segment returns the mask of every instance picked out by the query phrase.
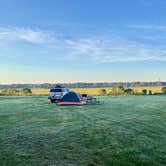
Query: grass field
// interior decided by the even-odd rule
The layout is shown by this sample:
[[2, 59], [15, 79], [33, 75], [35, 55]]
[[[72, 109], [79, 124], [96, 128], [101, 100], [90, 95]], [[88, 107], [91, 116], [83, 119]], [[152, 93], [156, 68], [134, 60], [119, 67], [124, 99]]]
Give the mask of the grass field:
[[62, 166], [132, 166], [162, 166], [166, 165], [166, 96], [139, 96], [117, 97], [104, 97], [100, 99], [105, 101], [104, 105], [94, 106], [66, 107], [58, 107], [54, 104], [52, 104], [47, 101], [47, 97], [9, 97], [0, 97], [0, 166], [24, 166], [28, 165], [41, 166], [51, 165]]
[[[81, 94], [86, 93], [90, 95], [99, 95], [99, 93], [98, 92], [100, 88], [73, 88], [75, 89], [71, 89], [74, 91]], [[154, 93], [160, 93], [162, 88], [161, 86], [153, 86], [155, 87], [151, 86], [153, 87], [133, 87], [132, 89], [137, 92], [142, 92], [143, 89], [151, 90], [153, 94]], [[35, 95], [48, 95], [49, 91], [49, 89], [32, 89], [32, 93]], [[106, 90], [108, 94], [111, 90], [111, 88], [103, 88], [106, 89]], [[102, 87], [101, 89], [103, 89]]]

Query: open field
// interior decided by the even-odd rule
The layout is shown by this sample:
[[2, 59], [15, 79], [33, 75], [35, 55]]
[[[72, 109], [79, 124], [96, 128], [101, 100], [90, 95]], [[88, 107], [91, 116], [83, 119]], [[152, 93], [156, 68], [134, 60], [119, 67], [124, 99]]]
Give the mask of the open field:
[[[74, 88], [76, 89], [71, 89], [78, 93], [83, 94], [81, 93], [86, 93], [90, 95], [99, 95], [98, 93], [99, 89], [104, 89], [102, 88]], [[161, 92], [161, 88], [163, 87], [160, 86], [156, 86], [152, 87], [133, 87], [131, 88], [135, 90], [134, 91], [138, 92], [142, 92], [143, 89], [151, 90], [153, 94], [154, 93], [159, 93]], [[32, 89], [32, 93], [35, 95], [48, 95], [49, 91], [49, 89]], [[107, 93], [111, 91], [111, 88], [103, 88], [107, 90]]]
[[106, 97], [100, 98], [105, 101], [104, 105], [95, 106], [65, 107], [58, 107], [54, 104], [49, 103], [46, 96], [39, 97], [35, 96], [23, 97], [14, 97], [0, 96], [0, 166], [13, 166], [17, 165], [21, 166], [26, 165], [43, 166], [47, 165], [68, 166], [126, 166], [162, 166], [166, 165], [166, 96], [137, 96], [115, 97]]
[[[100, 88], [73, 88], [75, 89], [70, 89], [76, 92], [81, 94], [86, 93], [90, 95], [98, 95], [98, 92]], [[48, 95], [49, 93], [49, 89], [32, 89], [32, 93], [35, 95]], [[110, 88], [103, 88], [106, 89], [109, 93]]]

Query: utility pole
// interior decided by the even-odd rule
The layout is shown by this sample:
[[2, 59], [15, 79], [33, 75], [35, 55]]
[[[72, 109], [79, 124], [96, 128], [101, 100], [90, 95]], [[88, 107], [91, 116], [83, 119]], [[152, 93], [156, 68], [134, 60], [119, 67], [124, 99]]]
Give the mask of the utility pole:
[[158, 86], [162, 86], [162, 84], [160, 78], [158, 78], [157, 85]]

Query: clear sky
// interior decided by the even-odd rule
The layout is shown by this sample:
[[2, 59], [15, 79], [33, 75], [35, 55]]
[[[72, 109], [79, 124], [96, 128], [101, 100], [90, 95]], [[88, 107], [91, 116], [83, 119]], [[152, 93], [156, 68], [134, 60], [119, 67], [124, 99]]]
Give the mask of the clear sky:
[[32, 83], [55, 82], [101, 82], [124, 81], [156, 81], [160, 78], [162, 81], [166, 81], [166, 0], [0, 0], [0, 83]]

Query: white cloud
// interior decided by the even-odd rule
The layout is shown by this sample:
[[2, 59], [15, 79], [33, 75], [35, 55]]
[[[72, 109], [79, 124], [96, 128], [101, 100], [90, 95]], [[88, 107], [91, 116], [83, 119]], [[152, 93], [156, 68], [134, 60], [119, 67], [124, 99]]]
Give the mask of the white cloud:
[[166, 50], [165, 48], [157, 47], [152, 46], [135, 42], [125, 40], [121, 39], [105, 39], [107, 40], [101, 39], [103, 40], [97, 39], [79, 39], [81, 40], [76, 40], [68, 41], [68, 44], [72, 46], [71, 47], [73, 51], [71, 52], [70, 57], [72, 57], [72, 59], [85, 58], [91, 60], [93, 60], [100, 63], [107, 62], [121, 62], [140, 61], [148, 61], [152, 60], [157, 61], [166, 61]]
[[6, 41], [20, 40], [36, 44], [48, 43], [53, 41], [54, 39], [53, 34], [50, 32], [37, 29], [35, 30], [28, 28], [5, 28], [1, 27], [0, 30], [0, 40], [2, 40], [2, 39]]
[[[4, 28], [0, 27], [0, 45], [6, 43], [4, 41], [23, 41], [35, 44], [42, 44], [42, 51], [49, 52], [49, 56], [54, 56], [56, 53], [58, 47], [64, 52], [62, 55], [58, 55], [63, 59], [70, 60], [76, 60], [74, 61], [85, 59], [85, 60], [99, 63], [112, 62], [121, 62], [144, 61], [166, 61], [166, 48], [160, 45], [151, 45], [134, 41], [127, 40], [127, 39], [111, 37], [105, 38], [106, 37], [83, 38], [77, 39], [79, 38], [69, 39], [61, 38], [57, 38], [54, 31], [46, 31], [41, 29], [19, 28]], [[9, 49], [9, 46], [5, 47]], [[37, 49], [36, 52], [40, 52]], [[48, 51], [51, 49], [51, 52]], [[0, 48], [4, 48], [3, 46]]]

